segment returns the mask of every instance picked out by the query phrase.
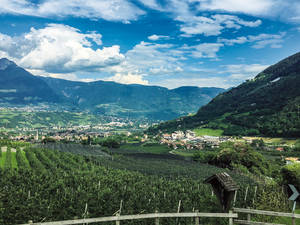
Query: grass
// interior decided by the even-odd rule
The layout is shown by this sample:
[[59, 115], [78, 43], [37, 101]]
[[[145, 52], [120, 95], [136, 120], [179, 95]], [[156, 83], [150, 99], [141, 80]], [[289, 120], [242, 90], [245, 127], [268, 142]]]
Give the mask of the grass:
[[6, 156], [6, 152], [2, 152], [2, 156], [0, 158], [0, 167], [3, 168], [4, 168]]
[[291, 146], [296, 144], [294, 143], [296, 143], [298, 139], [294, 138], [279, 138], [263, 137], [243, 137], [248, 140], [262, 139], [266, 144], [275, 145], [286, 145]]
[[178, 155], [185, 157], [192, 157], [193, 156], [195, 152], [191, 151], [180, 150], [176, 149], [178, 150], [172, 150], [172, 153]]
[[198, 128], [193, 130], [196, 134], [198, 136], [202, 136], [206, 135], [211, 136], [222, 136], [222, 135], [224, 131], [220, 129], [216, 129], [204, 128]]
[[18, 168], [16, 157], [16, 152], [11, 152], [11, 162], [12, 168]]
[[[274, 223], [285, 224], [292, 224], [292, 218], [284, 217], [277, 217], [279, 218], [275, 220]], [[294, 224], [299, 225], [300, 225], [300, 219], [296, 219], [295, 221], [296, 223]], [[300, 214], [300, 209], [296, 209], [298, 210], [295, 210], [295, 214]]]
[[30, 165], [28, 160], [26, 156], [26, 154], [22, 149], [21, 151], [21, 155], [22, 153], [24, 160], [25, 158], [25, 162], [28, 166], [29, 169], [30, 167]]
[[[11, 168], [18, 168], [18, 164], [16, 158], [16, 152], [11, 152]], [[2, 152], [2, 155], [0, 157], [0, 168], [4, 168], [7, 155], [7, 152]], [[24, 151], [21, 151], [22, 155], [23, 154], [27, 164], [29, 165], [29, 163], [27, 159]], [[1, 152], [1, 147], [0, 150]]]
[[170, 150], [167, 146], [158, 144], [147, 144], [143, 143], [145, 144], [125, 144], [120, 147], [120, 149], [127, 151], [129, 152], [127, 153], [145, 153], [160, 154], [164, 154], [169, 152]]

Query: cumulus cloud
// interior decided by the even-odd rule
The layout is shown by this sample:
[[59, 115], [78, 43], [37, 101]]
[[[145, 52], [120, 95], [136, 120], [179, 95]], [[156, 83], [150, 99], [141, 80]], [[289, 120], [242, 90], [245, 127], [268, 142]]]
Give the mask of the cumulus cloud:
[[150, 40], [155, 41], [164, 39], [165, 40], [166, 40], [171, 38], [168, 36], [162, 35], [158, 35], [154, 34], [150, 36], [148, 36], [149, 41]]
[[[93, 32], [87, 33], [82, 33], [78, 30], [69, 26], [58, 24], [49, 24], [47, 27], [40, 29], [31, 28], [30, 32], [18, 37], [11, 37], [1, 34], [0, 37], [6, 41], [6, 47], [1, 45], [0, 50], [5, 51], [11, 58], [16, 60], [18, 64], [28, 69], [33, 69], [44, 70], [45, 72], [60, 73], [66, 72], [68, 73], [78, 71], [91, 71], [118, 64], [125, 58], [119, 51], [119, 46], [104, 47], [100, 50], [99, 45], [101, 45], [101, 34]], [[96, 50], [92, 49], [92, 44], [97, 46]]]
[[129, 84], [135, 84], [148, 85], [149, 83], [148, 81], [144, 79], [142, 75], [134, 74], [129, 73], [125, 74], [116, 73], [115, 75], [104, 79], [104, 80], [109, 81], [113, 81], [118, 83]]
[[139, 16], [140, 16], [146, 13], [128, 0], [100, 0], [102, 1], [94, 0], [70, 0], [66, 1], [54, 0], [46, 0], [39, 3], [34, 3], [28, 0], [0, 0], [0, 13], [7, 13], [25, 15], [35, 16], [40, 17], [64, 17], [69, 16], [93, 19], [102, 19], [110, 21], [117, 21], [128, 22], [133, 20], [137, 20]]
[[124, 54], [125, 58], [123, 62], [118, 65], [107, 68], [110, 72], [116, 75], [105, 79], [107, 79], [123, 83], [130, 83], [147, 84], [146, 77], [153, 75], [170, 75], [182, 72], [183, 70], [181, 61], [183, 57], [184, 52], [180, 49], [172, 51], [175, 46], [171, 44], [163, 44], [151, 43], [142, 41]]
[[230, 39], [218, 38], [218, 42], [226, 44], [231, 46], [235, 44], [243, 44], [248, 42], [250, 43], [254, 43], [252, 46], [252, 48], [256, 48], [258, 49], [263, 48], [267, 46], [269, 46], [272, 48], [281, 48], [284, 41], [283, 38], [286, 34], [285, 32], [281, 32], [280, 34], [261, 34], [254, 36], [256, 35], [249, 35], [246, 37], [242, 36], [235, 39]]
[[179, 58], [183, 52], [179, 51], [175, 53], [169, 50], [174, 46], [171, 44], [155, 44], [143, 41], [138, 44], [132, 49], [128, 51], [125, 55], [125, 60], [119, 65], [114, 68], [118, 73], [123, 72], [127, 73], [129, 72], [133, 74], [135, 73], [144, 74], [151, 74], [151, 72], [155, 71], [155, 73], [162, 72], [167, 72], [165, 71], [173, 72], [177, 71], [176, 68], [180, 66]]

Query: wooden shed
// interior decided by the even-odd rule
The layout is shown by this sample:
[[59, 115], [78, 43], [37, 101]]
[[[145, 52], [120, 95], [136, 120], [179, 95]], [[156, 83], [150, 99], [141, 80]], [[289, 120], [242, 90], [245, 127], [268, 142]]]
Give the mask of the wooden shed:
[[222, 206], [222, 208], [224, 212], [228, 212], [231, 206], [231, 202], [235, 194], [239, 187], [238, 186], [231, 177], [230, 175], [225, 172], [221, 173], [215, 174], [205, 180], [204, 183], [208, 183], [212, 185], [213, 190], [215, 194], [219, 200]]

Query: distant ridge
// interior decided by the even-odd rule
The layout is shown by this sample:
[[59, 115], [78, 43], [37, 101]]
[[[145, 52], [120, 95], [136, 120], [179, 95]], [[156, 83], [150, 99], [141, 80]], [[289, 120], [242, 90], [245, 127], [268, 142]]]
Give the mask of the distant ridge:
[[166, 88], [157, 86], [147, 86], [134, 84], [128, 85], [108, 81], [84, 82], [72, 81], [54, 78], [34, 76], [8, 59], [0, 59], [0, 103], [11, 104], [36, 104], [40, 103], [51, 104], [55, 103], [57, 105], [70, 110], [90, 112], [96, 114], [117, 116], [133, 118], [145, 118], [159, 120], [164, 120], [171, 119], [191, 113], [195, 113], [199, 107], [207, 103], [218, 94], [224, 91], [224, 89], [211, 87], [207, 88], [191, 87], [182, 87], [170, 90]]

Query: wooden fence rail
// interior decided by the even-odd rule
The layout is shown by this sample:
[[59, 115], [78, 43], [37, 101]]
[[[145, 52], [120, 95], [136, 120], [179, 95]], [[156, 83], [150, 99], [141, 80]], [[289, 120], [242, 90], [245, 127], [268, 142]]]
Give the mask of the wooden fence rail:
[[242, 224], [255, 225], [255, 224], [259, 225], [283, 225], [281, 224], [267, 223], [263, 222], [259, 222], [251, 221], [251, 214], [262, 215], [271, 216], [284, 217], [288, 217], [292, 218], [292, 224], [295, 225], [295, 219], [298, 218], [300, 219], [300, 214], [288, 213], [280, 212], [268, 211], [262, 210], [258, 210], [247, 208], [248, 209], [242, 208], [234, 208], [233, 211], [237, 213], [244, 213], [248, 214], [247, 216], [247, 220], [237, 220], [239, 219], [234, 220], [234, 223], [238, 224]]
[[159, 218], [196, 218], [195, 221], [195, 225], [199, 225], [199, 217], [222, 218], [228, 218], [229, 220], [229, 224], [232, 225], [233, 223], [233, 218], [238, 218], [238, 214], [230, 212], [228, 213], [202, 213], [198, 212], [190, 213], [156, 213], [148, 214], [128, 215], [124, 215], [107, 217], [95, 218], [80, 219], [50, 222], [34, 223], [22, 224], [25, 225], [67, 225], [82, 224], [86, 224], [100, 222], [109, 222], [116, 221], [116, 224], [120, 224], [120, 221], [127, 220], [151, 219], [155, 219], [155, 225], [159, 225]]

